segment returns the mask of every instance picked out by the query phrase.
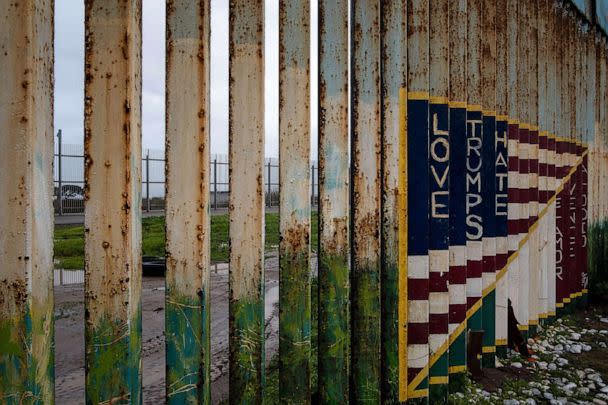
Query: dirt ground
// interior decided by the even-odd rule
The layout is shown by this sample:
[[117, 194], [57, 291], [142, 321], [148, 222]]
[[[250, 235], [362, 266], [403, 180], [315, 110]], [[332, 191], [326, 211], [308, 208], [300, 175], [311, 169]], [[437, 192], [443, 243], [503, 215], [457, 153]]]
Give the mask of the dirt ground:
[[[56, 384], [56, 404], [84, 404], [84, 299], [83, 284], [55, 287], [55, 362]], [[164, 404], [165, 392], [164, 285], [164, 277], [144, 277], [142, 286], [143, 340], [143, 403], [148, 404]], [[211, 325], [212, 333], [211, 346], [212, 367], [211, 371], [213, 403], [219, 403], [228, 399], [228, 268], [226, 264], [217, 266], [217, 270], [211, 274]], [[270, 360], [278, 351], [278, 260], [275, 254], [266, 258], [265, 274], [266, 284], [265, 306], [266, 320], [266, 364], [270, 364]]]

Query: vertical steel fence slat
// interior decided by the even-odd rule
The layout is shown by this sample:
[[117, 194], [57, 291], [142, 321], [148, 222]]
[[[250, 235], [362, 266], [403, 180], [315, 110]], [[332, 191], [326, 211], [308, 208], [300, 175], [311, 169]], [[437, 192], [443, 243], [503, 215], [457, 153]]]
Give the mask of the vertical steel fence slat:
[[230, 403], [261, 403], [263, 398], [264, 379], [264, 4], [262, 0], [231, 0], [229, 14], [229, 118], [230, 248], [229, 281], [230, 288], [229, 323]]
[[2, 20], [0, 31], [0, 44], [2, 51], [2, 71], [6, 81], [0, 96], [0, 121], [1, 125], [0, 146], [0, 191], [4, 198], [0, 211], [0, 225], [3, 235], [0, 239], [1, 264], [0, 269], [0, 368], [0, 402], [7, 404], [19, 404], [23, 403], [54, 404], [53, 291], [53, 144], [54, 140], [53, 121], [53, 27], [54, 19], [53, 0], [32, 2], [2, 2], [0, 9]]
[[408, 361], [408, 399], [412, 402], [426, 402], [428, 398], [429, 324], [429, 177], [428, 150], [429, 128], [429, 3], [424, 0], [409, 0], [407, 5], [408, 87], [407, 120], [407, 157], [408, 189], [414, 191], [407, 194], [408, 228], [408, 254], [407, 267], [408, 279], [407, 283], [408, 311], [407, 357]]
[[349, 94], [348, 87], [349, 5], [347, 0], [321, 0], [319, 4], [319, 145], [319, 286], [318, 373], [319, 395], [321, 403], [336, 403], [349, 402], [349, 348], [350, 344], [349, 321], [349, 145], [348, 118]]
[[518, 60], [519, 56], [518, 43], [518, 17], [519, 9], [517, 0], [507, 0], [507, 87], [507, 105], [508, 125], [507, 129], [508, 139], [508, 217], [507, 221], [508, 231], [508, 255], [514, 258], [508, 266], [508, 292], [507, 305], [511, 306], [507, 311], [515, 311], [518, 306], [519, 266], [518, 257], [513, 255], [518, 251], [520, 206], [519, 201], [519, 163], [518, 159], [519, 139], [519, 112], [517, 107], [518, 99]]
[[[209, 191], [210, 149], [210, 1], [175, 0], [167, 4], [166, 73], [166, 164], [165, 168], [166, 184], [166, 305], [165, 325], [166, 347], [166, 391], [167, 403], [173, 404], [190, 403], [210, 403], [210, 271], [210, 195]], [[149, 185], [149, 170], [146, 178]]]
[[529, 131], [528, 162], [528, 194], [529, 216], [527, 227], [528, 232], [529, 258], [529, 280], [528, 301], [529, 313], [528, 320], [530, 336], [535, 336], [539, 320], [540, 278], [539, 248], [540, 240], [539, 228], [535, 225], [538, 218], [538, 202], [539, 192], [538, 188], [539, 150], [538, 80], [538, 0], [534, 0], [529, 3], [529, 26], [530, 30], [529, 41], [528, 68], [528, 81], [529, 91], [528, 96], [529, 110], [529, 121], [530, 127]]
[[467, 329], [477, 331], [482, 329], [481, 303], [482, 291], [482, 260], [483, 226], [482, 194], [483, 190], [483, 175], [481, 171], [483, 163], [482, 151], [483, 137], [481, 70], [482, 58], [482, 0], [468, 0], [467, 11], [467, 113], [466, 152], [466, 199], [465, 203], [466, 219], [466, 233], [467, 237], [466, 248], [467, 284]]
[[85, 321], [86, 397], [87, 403], [115, 402], [141, 404], [141, 130], [141, 1], [134, 0], [117, 3], [109, 3], [97, 0], [87, 0], [85, 4], [85, 274]]
[[[565, 24], [565, 11], [559, 6], [557, 13], [557, 41], [563, 44], [563, 52], [557, 53], [557, 62], [560, 67], [557, 76], [558, 103], [557, 104], [559, 121], [556, 127], [556, 181], [559, 188], [563, 187], [564, 167], [564, 144], [563, 137], [565, 130], [567, 114], [566, 73], [567, 75], [567, 45], [568, 35], [567, 28]], [[563, 300], [566, 286], [564, 266], [565, 266], [564, 250], [564, 241], [565, 231], [564, 222], [566, 215], [565, 209], [566, 205], [563, 196], [566, 194], [562, 191], [556, 195], [556, 242], [555, 240], [556, 254], [555, 260], [556, 266], [556, 311], [559, 316], [563, 310]]]
[[398, 403], [400, 398], [400, 387], [407, 381], [401, 381], [399, 371], [400, 354], [402, 350], [399, 340], [399, 334], [402, 327], [399, 320], [399, 302], [407, 298], [405, 292], [400, 289], [401, 271], [405, 271], [399, 264], [400, 235], [404, 235], [399, 225], [400, 218], [399, 206], [400, 144], [403, 115], [401, 97], [406, 90], [407, 80], [407, 43], [405, 39], [407, 34], [407, 0], [395, 0], [383, 3], [382, 8], [382, 112], [382, 228], [381, 303], [382, 313], [381, 360], [382, 402], [389, 404]]
[[429, 154], [429, 249], [429, 397], [430, 403], [446, 403], [448, 398], [448, 358], [447, 354], [448, 336], [449, 293], [448, 289], [449, 267], [449, 217], [450, 161], [449, 108], [448, 104], [449, 86], [449, 1], [439, 0], [429, 3], [429, 138], [428, 142]]
[[496, 266], [495, 315], [495, 335], [496, 357], [505, 358], [507, 353], [508, 298], [509, 282], [507, 271], [508, 271], [508, 158], [508, 55], [507, 6], [508, 0], [496, 0], [496, 78], [495, 82], [496, 90], [496, 133], [495, 137], [496, 159], [496, 181], [495, 185], [496, 195], [496, 257], [495, 262]]
[[519, 175], [519, 198], [515, 203], [520, 204], [520, 213], [518, 225], [519, 271], [518, 294], [517, 307], [514, 308], [516, 316], [523, 335], [527, 337], [529, 314], [528, 308], [529, 298], [529, 265], [530, 249], [529, 244], [524, 242], [528, 233], [529, 205], [528, 193], [529, 185], [529, 134], [530, 130], [529, 97], [529, 62], [530, 44], [529, 7], [528, 2], [520, 2], [518, 17], [520, 32], [518, 36], [517, 82], [518, 96], [517, 104], [518, 108], [518, 117], [520, 122], [518, 134], [519, 142], [518, 147]]
[[538, 236], [538, 265], [539, 281], [537, 314], [539, 325], [546, 324], [548, 297], [548, 224], [550, 213], [547, 203], [548, 199], [548, 181], [547, 164], [549, 115], [548, 104], [548, 85], [547, 81], [549, 67], [547, 62], [548, 52], [548, 11], [547, 6], [548, 0], [538, 0], [537, 22], [538, 30], [537, 42], [538, 46], [537, 51], [537, 76], [538, 90], [537, 95], [538, 117], [538, 168], [537, 172], [538, 180], [537, 208]]
[[279, 259], [280, 265], [279, 304], [279, 391], [281, 403], [305, 404], [310, 402], [311, 309], [311, 279], [309, 262], [310, 248], [310, 213], [311, 209], [310, 188], [310, 24], [310, 2], [295, 0], [280, 0], [279, 5], [279, 143], [280, 171], [279, 175], [280, 201], [279, 205], [280, 227]]
[[370, 401], [376, 403], [380, 401], [380, 335], [380, 213], [381, 197], [380, 178], [381, 130], [380, 119], [381, 97], [380, 68], [380, 1], [363, 1], [357, 0], [352, 2], [351, 49], [351, 140], [352, 144], [351, 163], [351, 222], [352, 228], [351, 237], [352, 245], [351, 258], [351, 356], [352, 360], [351, 381], [351, 402]]
[[466, 261], [465, 203], [466, 195], [466, 178], [462, 175], [466, 169], [466, 112], [467, 88], [466, 83], [467, 57], [466, 52], [467, 30], [467, 0], [449, 1], [449, 88], [450, 172], [462, 174], [449, 177], [450, 184], [449, 239], [449, 324], [450, 339], [449, 356], [449, 391], [461, 390], [464, 386], [464, 378], [466, 374], [466, 336], [464, 332], [467, 323], [466, 316], [467, 301], [466, 296], [466, 280], [467, 276]]
[[555, 248], [556, 232], [556, 192], [557, 188], [556, 175], [556, 139], [559, 101], [558, 82], [558, 57], [559, 47], [557, 31], [557, 14], [558, 10], [554, 0], [548, 0], [548, 14], [547, 65], [548, 69], [547, 82], [547, 104], [549, 112], [547, 119], [548, 142], [547, 163], [548, 189], [549, 198], [547, 202], [549, 210], [548, 237], [547, 242], [548, 252], [547, 264], [548, 268], [547, 281], [548, 285], [547, 322], [552, 323], [556, 314], [556, 266], [555, 259], [556, 252]]
[[496, 278], [497, 250], [497, 221], [496, 212], [497, 206], [496, 191], [497, 153], [496, 122], [496, 67], [497, 63], [496, 54], [496, 0], [484, 0], [482, 7], [481, 38], [481, 83], [482, 91], [481, 95], [482, 115], [482, 166], [481, 170], [482, 198], [483, 207], [482, 212], [483, 233], [482, 242], [482, 322], [484, 333], [482, 343], [482, 367], [494, 367], [495, 361], [495, 331], [496, 297], [494, 287]]

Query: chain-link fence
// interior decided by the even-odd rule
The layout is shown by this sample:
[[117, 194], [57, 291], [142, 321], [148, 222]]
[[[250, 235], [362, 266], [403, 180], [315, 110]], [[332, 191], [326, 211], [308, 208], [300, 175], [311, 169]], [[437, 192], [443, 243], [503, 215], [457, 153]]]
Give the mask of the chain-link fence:
[[[54, 209], [56, 215], [73, 214], [79, 214], [84, 212], [84, 150], [83, 145], [62, 143], [60, 131], [55, 145], [54, 168]], [[142, 156], [142, 209], [147, 212], [165, 210], [165, 158], [163, 150], [145, 149]], [[212, 209], [224, 209], [228, 208], [229, 184], [229, 172], [228, 155], [212, 154], [210, 161], [210, 201]], [[264, 172], [266, 207], [279, 206], [279, 169], [278, 158], [266, 158]], [[316, 162], [311, 162], [311, 201], [313, 205], [317, 205], [318, 193], [318, 167]]]

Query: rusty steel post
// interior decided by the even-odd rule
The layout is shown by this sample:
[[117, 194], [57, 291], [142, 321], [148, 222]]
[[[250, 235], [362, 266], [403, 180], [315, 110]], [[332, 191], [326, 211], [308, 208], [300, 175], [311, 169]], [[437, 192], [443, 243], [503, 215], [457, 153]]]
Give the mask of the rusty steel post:
[[530, 125], [529, 100], [529, 75], [530, 29], [529, 21], [530, 13], [528, 2], [520, 2], [519, 7], [518, 19], [520, 32], [518, 36], [517, 83], [517, 105], [519, 122], [518, 146], [519, 174], [519, 197], [517, 201], [520, 205], [520, 213], [518, 225], [519, 270], [518, 295], [517, 305], [514, 309], [522, 334], [527, 337], [529, 314], [528, 308], [529, 298], [529, 269], [530, 247], [527, 241], [529, 218], [529, 141]]
[[495, 159], [495, 188], [496, 196], [495, 203], [496, 249], [495, 264], [496, 274], [495, 303], [495, 352], [498, 357], [505, 358], [507, 353], [508, 323], [508, 301], [509, 282], [507, 274], [508, 266], [508, 133], [508, 66], [509, 56], [507, 23], [508, 19], [507, 12], [508, 0], [496, 0], [496, 76], [495, 85], [496, 93], [495, 106], [496, 110]]
[[483, 202], [484, 185], [482, 169], [484, 160], [482, 155], [483, 137], [481, 65], [482, 65], [482, 32], [483, 0], [468, 0], [467, 9], [467, 28], [468, 34], [467, 45], [467, 121], [466, 144], [466, 197], [465, 202], [466, 224], [467, 307], [468, 330], [482, 330], [482, 275], [483, 233], [484, 229], [483, 218]]
[[508, 185], [508, 249], [509, 261], [507, 265], [508, 281], [508, 300], [511, 304], [514, 311], [518, 308], [519, 262], [517, 255], [519, 239], [519, 220], [521, 213], [519, 198], [519, 161], [518, 157], [519, 141], [518, 79], [518, 61], [519, 57], [518, 40], [518, 20], [519, 6], [517, 0], [507, 0], [507, 89], [508, 141], [508, 175], [507, 179]]
[[566, 210], [565, 193], [563, 189], [563, 182], [565, 167], [565, 138], [562, 136], [570, 130], [566, 128], [568, 109], [567, 84], [568, 62], [567, 55], [569, 34], [566, 22], [566, 11], [560, 6], [557, 13], [557, 42], [561, 43], [562, 51], [557, 54], [558, 64], [560, 68], [557, 75], [559, 104], [557, 104], [559, 121], [556, 130], [556, 183], [557, 187], [556, 202], [556, 256], [555, 260], [556, 266], [556, 309], [557, 315], [563, 314], [564, 300], [567, 286], [565, 266], [566, 262], [565, 257], [565, 236], [566, 232], [565, 221], [568, 214]]
[[575, 188], [574, 177], [568, 175], [573, 168], [576, 159], [575, 154], [577, 126], [579, 112], [577, 106], [579, 100], [576, 83], [579, 71], [578, 61], [577, 42], [578, 30], [581, 28], [576, 24], [572, 24], [575, 11], [571, 8], [568, 21], [570, 36], [568, 44], [568, 54], [569, 66], [567, 79], [568, 83], [568, 101], [569, 117], [567, 129], [567, 168], [566, 175], [568, 179], [564, 187], [566, 190], [565, 196], [567, 205], [566, 228], [566, 271], [567, 289], [564, 301], [566, 310], [569, 314], [573, 310], [572, 300], [576, 282], [576, 273], [574, 256], [575, 252], [576, 206], [575, 208], [576, 199], [574, 194]]
[[294, 0], [280, 0], [279, 5], [279, 162], [280, 202], [279, 206], [280, 228], [279, 260], [280, 268], [279, 301], [279, 393], [281, 403], [300, 404], [310, 403], [311, 309], [310, 236], [311, 201], [310, 196], [310, 6], [310, 2]]
[[321, 0], [319, 4], [319, 138], [319, 267], [318, 286], [319, 290], [318, 379], [320, 401], [324, 403], [348, 403], [349, 393], [349, 160], [348, 107], [349, 103], [348, 78], [348, 43], [349, 39], [348, 22], [349, 6], [347, 0]]
[[[466, 184], [465, 176], [450, 176], [449, 247], [449, 313], [448, 317], [449, 327], [449, 392], [458, 391], [464, 388], [466, 372], [466, 318], [466, 279], [467, 275], [466, 262], [466, 216], [465, 212]], [[467, 12], [467, 0], [449, 1], [449, 89], [450, 169], [451, 173], [464, 173], [466, 169], [466, 70]]]
[[407, 0], [396, 0], [383, 3], [382, 8], [382, 140], [382, 160], [381, 164], [382, 176], [382, 219], [381, 294], [382, 324], [381, 347], [381, 387], [383, 403], [390, 404], [405, 400], [407, 380], [400, 378], [400, 364], [406, 367], [405, 348], [399, 341], [399, 334], [405, 332], [400, 319], [400, 303], [407, 303], [407, 294], [401, 285], [405, 278], [400, 269], [404, 268], [400, 263], [400, 247], [407, 235], [400, 223], [400, 202], [404, 196], [400, 194], [399, 183], [401, 174], [400, 169], [400, 151], [401, 139], [405, 134], [403, 125], [405, 114], [403, 102], [406, 94], [407, 78], [407, 43], [404, 39], [407, 34]]
[[113, 3], [97, 0], [87, 0], [85, 4], [85, 277], [86, 398], [88, 403], [119, 402], [137, 404], [141, 402], [141, 131], [141, 2], [137, 0]]
[[166, 347], [166, 390], [167, 402], [171, 404], [192, 403], [210, 403], [210, 271], [210, 195], [209, 191], [210, 161], [210, 1], [173, 0], [167, 3], [166, 12], [167, 23], [166, 42], [166, 188], [166, 306], [165, 325]]
[[381, 128], [380, 116], [381, 100], [380, 65], [380, 1], [367, 1], [357, 0], [352, 2], [351, 95], [352, 116], [351, 135], [352, 148], [351, 159], [352, 226], [351, 277], [351, 356], [352, 360], [351, 383], [351, 402], [369, 401], [376, 403], [380, 402], [380, 309], [380, 216], [381, 194], [380, 180]]
[[230, 404], [251, 403], [261, 403], [263, 399], [264, 371], [264, 171], [264, 2], [260, 0], [231, 0], [229, 14], [229, 144], [230, 196], [229, 200], [230, 230], [229, 296]]
[[530, 29], [528, 52], [528, 106], [530, 127], [529, 132], [528, 159], [528, 193], [529, 217], [527, 226], [529, 251], [529, 279], [528, 302], [529, 313], [528, 320], [530, 336], [535, 336], [539, 319], [540, 266], [539, 248], [540, 242], [540, 235], [538, 226], [536, 222], [538, 218], [538, 199], [539, 195], [538, 186], [539, 136], [538, 97], [538, 18], [538, 0], [531, 0], [529, 4], [529, 31]]
[[449, 301], [448, 279], [449, 275], [449, 183], [450, 157], [449, 108], [448, 104], [449, 88], [449, 0], [437, 0], [429, 3], [429, 124], [429, 190], [430, 194], [429, 237], [429, 399], [430, 403], [446, 403], [448, 398], [448, 357], [447, 353], [449, 326], [448, 327]]
[[547, 118], [547, 182], [548, 198], [546, 202], [548, 211], [547, 264], [547, 323], [552, 323], [555, 317], [556, 291], [556, 269], [555, 258], [556, 220], [556, 138], [558, 118], [558, 110], [560, 102], [558, 87], [558, 56], [559, 48], [557, 28], [557, 16], [558, 10], [555, 0], [548, 0], [548, 20], [547, 25], [548, 29], [547, 48], [547, 107], [549, 112]]
[[548, 204], [548, 175], [547, 166], [549, 115], [548, 82], [549, 65], [547, 61], [548, 57], [549, 31], [548, 23], [549, 11], [547, 7], [548, 0], [538, 0], [537, 23], [538, 28], [537, 47], [538, 56], [537, 60], [538, 66], [537, 75], [538, 91], [537, 95], [538, 117], [538, 189], [538, 221], [538, 266], [539, 281], [537, 314], [539, 324], [545, 324], [548, 310], [548, 222], [550, 218]]
[[495, 367], [495, 333], [496, 299], [495, 290], [497, 254], [497, 216], [496, 177], [498, 166], [497, 158], [496, 89], [496, 70], [497, 66], [496, 43], [496, 0], [484, 0], [482, 7], [481, 26], [481, 83], [482, 91], [481, 95], [482, 115], [482, 165], [481, 169], [482, 205], [482, 222], [483, 226], [482, 249], [482, 322], [484, 333], [482, 339], [482, 367]]
[[412, 402], [426, 402], [428, 397], [429, 327], [429, 204], [430, 200], [429, 189], [429, 49], [429, 2], [425, 0], [409, 0], [407, 6], [408, 85], [407, 120], [407, 189], [414, 191], [407, 194], [408, 229], [407, 260], [408, 332], [407, 330], [408, 366], [407, 378], [408, 384], [408, 399]]
[[2, 255], [0, 273], [0, 402], [7, 404], [54, 404], [53, 239], [53, 80], [54, 44], [53, 39], [54, 5], [52, 0], [1, 3], [2, 27], [0, 31], [0, 47], [3, 55], [1, 65], [5, 81], [0, 97], [0, 167], [1, 171], [0, 190], [4, 200], [0, 209], [0, 251]]

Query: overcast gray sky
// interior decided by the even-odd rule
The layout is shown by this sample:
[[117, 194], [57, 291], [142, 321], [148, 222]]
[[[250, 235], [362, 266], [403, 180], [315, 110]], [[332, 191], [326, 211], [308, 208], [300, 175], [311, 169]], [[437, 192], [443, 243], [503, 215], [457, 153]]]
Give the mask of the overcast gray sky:
[[[64, 142], [83, 144], [84, 47], [84, 0], [55, 0], [55, 129], [62, 129]], [[143, 0], [143, 148], [164, 149], [165, 39], [165, 0]], [[211, 72], [211, 152], [216, 153], [228, 153], [228, 0], [211, 0], [212, 7]], [[266, 0], [265, 16], [266, 96], [266, 155], [277, 157], [278, 153], [278, 0]], [[317, 89], [317, 71], [316, 67], [317, 35], [314, 31], [311, 38], [312, 49], [311, 66], [312, 111], [316, 111]], [[316, 114], [312, 114], [312, 133], [311, 137], [312, 155], [316, 159], [316, 141], [317, 127]], [[314, 0], [311, 5], [311, 27], [317, 27], [317, 6]]]

